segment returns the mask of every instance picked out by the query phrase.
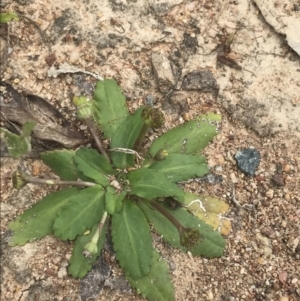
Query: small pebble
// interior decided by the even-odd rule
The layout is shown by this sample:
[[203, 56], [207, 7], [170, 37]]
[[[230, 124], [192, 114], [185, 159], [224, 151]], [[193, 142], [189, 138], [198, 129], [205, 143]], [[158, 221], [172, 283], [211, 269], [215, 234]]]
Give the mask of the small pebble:
[[83, 124], [79, 126], [80, 130], [86, 130], [87, 128], [87, 126]]
[[222, 172], [223, 170], [222, 166], [218, 165], [216, 166], [215, 167], [215, 171], [218, 172]]
[[191, 3], [186, 4], [186, 10], [191, 12], [195, 9], [196, 5], [196, 4], [195, 0], [194, 2], [189, 2]]
[[289, 301], [289, 298], [287, 296], [283, 296], [278, 300], [281, 301]]
[[68, 267], [69, 263], [67, 260], [63, 260], [60, 265], [63, 269], [64, 268]]
[[264, 176], [260, 175], [258, 175], [257, 174], [256, 179], [258, 182], [262, 182], [266, 180], [265, 179]]
[[260, 245], [260, 249], [262, 252], [264, 256], [264, 257], [268, 257], [272, 254], [271, 241], [270, 239], [266, 237], [259, 233], [257, 233], [256, 236], [256, 238]]
[[288, 275], [286, 271], [279, 273], [278, 278], [281, 283], [284, 284], [286, 283]]
[[257, 260], [258, 263], [262, 265], [265, 264], [265, 261], [263, 257], [259, 257]]
[[58, 256], [54, 258], [53, 261], [54, 264], [58, 264], [61, 260], [62, 258], [59, 256]]
[[221, 165], [224, 164], [225, 160], [222, 154], [216, 154], [215, 156], [217, 163]]
[[298, 281], [298, 279], [297, 278], [293, 278], [291, 282], [292, 284], [296, 284]]
[[69, 99], [65, 99], [61, 101], [61, 107], [68, 107], [69, 105], [69, 101], [70, 103]]
[[147, 95], [145, 100], [145, 104], [152, 107], [153, 105], [153, 96], [151, 95]]
[[65, 268], [60, 268], [57, 274], [59, 279], [65, 278], [67, 275], [67, 269]]
[[188, 250], [187, 254], [191, 260], [194, 260], [193, 257], [192, 253], [189, 251]]
[[230, 176], [230, 178], [233, 184], [237, 183], [238, 181], [237, 177], [236, 177], [235, 173], [231, 173]]
[[274, 196], [274, 190], [272, 189], [270, 189], [266, 192], [266, 196], [270, 199], [272, 199]]
[[213, 300], [214, 298], [213, 294], [211, 290], [210, 289], [207, 293], [208, 298], [209, 300]]
[[256, 149], [252, 148], [246, 148], [248, 149], [243, 149], [237, 152], [235, 156], [235, 160], [237, 161], [237, 165], [240, 170], [247, 175], [252, 176], [254, 176], [255, 172], [255, 170], [258, 166], [260, 162], [260, 154]]
[[55, 270], [50, 268], [48, 269], [46, 269], [45, 273], [48, 275], [53, 276], [57, 275], [56, 274]]
[[176, 268], [176, 264], [173, 262], [169, 262], [169, 267], [171, 271], [174, 271]]
[[284, 181], [283, 176], [279, 174], [275, 174], [272, 178], [272, 182], [273, 181], [275, 185], [280, 186], [284, 186]]
[[184, 113], [183, 112], [182, 117], [184, 121], [189, 121], [191, 119], [189, 114], [188, 113]]
[[280, 284], [277, 282], [276, 281], [273, 285], [273, 287], [276, 291], [280, 290]]
[[284, 173], [285, 172], [289, 172], [290, 170], [291, 169], [289, 164], [286, 164], [283, 168]]
[[[197, 71], [199, 70], [191, 72], [184, 76], [182, 83], [182, 90], [188, 91], [192, 90], [196, 90], [204, 92], [209, 92], [217, 94], [219, 90], [219, 86], [212, 72], [210, 71]], [[195, 39], [190, 36], [190, 39]]]

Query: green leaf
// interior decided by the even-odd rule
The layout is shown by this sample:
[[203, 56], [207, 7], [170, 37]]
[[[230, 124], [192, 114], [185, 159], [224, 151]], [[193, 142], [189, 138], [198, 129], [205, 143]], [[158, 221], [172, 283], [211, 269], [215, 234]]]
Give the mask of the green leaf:
[[19, 21], [19, 17], [15, 13], [11, 12], [12, 13], [0, 13], [0, 23], [7, 23], [13, 20]]
[[[199, 230], [201, 237], [198, 243], [190, 249], [191, 253], [196, 256], [203, 256], [209, 258], [222, 256], [225, 246], [225, 241], [219, 232], [213, 230], [213, 228], [197, 218], [184, 209], [171, 210], [171, 209], [164, 207], [185, 227], [196, 228]], [[187, 251], [180, 243], [180, 237], [177, 230], [172, 223], [159, 212], [151, 208], [144, 202], [139, 202], [139, 207], [142, 209], [150, 223], [152, 223], [157, 232], [162, 235], [164, 240], [174, 247], [182, 250]]]
[[71, 150], [62, 149], [62, 150], [47, 151], [42, 153], [41, 156], [42, 161], [52, 169], [56, 175], [58, 175], [61, 179], [73, 181], [77, 180], [79, 177], [79, 171], [75, 163], [74, 162], [75, 151]]
[[97, 83], [96, 88], [94, 92], [95, 116], [96, 120], [100, 125], [102, 130], [106, 137], [110, 139], [114, 133], [119, 127], [122, 123], [124, 118], [129, 114], [127, 107], [126, 100], [119, 87], [115, 80], [111, 79], [106, 79]]
[[32, 121], [27, 121], [23, 126], [20, 136], [13, 133], [6, 129], [1, 127], [0, 130], [1, 138], [2, 136], [7, 145], [7, 148], [10, 155], [11, 156], [15, 158], [19, 158], [30, 153], [31, 149], [31, 133], [34, 128], [36, 124], [36, 123]]
[[184, 181], [195, 177], [199, 177], [203, 176], [209, 172], [209, 170], [207, 166], [205, 157], [197, 155], [173, 154], [169, 154], [165, 160], [155, 162], [149, 168], [160, 172], [166, 175], [169, 181], [175, 182]]
[[89, 188], [82, 189], [72, 201], [62, 208], [55, 220], [53, 228], [54, 230], [54, 235], [63, 240], [73, 240], [76, 236], [84, 233], [87, 229], [91, 229], [95, 223], [99, 222], [104, 211], [105, 207], [104, 195], [105, 193], [101, 186], [97, 185]]
[[76, 238], [75, 244], [70, 261], [70, 264], [68, 268], [68, 273], [75, 278], [83, 278], [91, 269], [94, 262], [96, 261], [102, 250], [106, 235], [107, 223], [104, 224], [102, 231], [97, 244], [98, 248], [98, 253], [92, 256], [93, 257], [88, 257], [84, 256], [84, 248], [87, 243], [91, 240], [98, 226], [98, 222], [92, 229], [88, 235], [81, 235]]
[[130, 194], [135, 195], [147, 199], [152, 199], [158, 197], [166, 197], [170, 196], [174, 198], [180, 202], [183, 202], [184, 196], [184, 191], [175, 184], [171, 182], [167, 179], [166, 175], [155, 170], [144, 168], [140, 168], [142, 169], [135, 170], [128, 173], [128, 179], [130, 183]]
[[188, 122], [170, 130], [155, 140], [151, 146], [149, 152], [152, 157], [154, 157], [156, 153], [162, 149], [166, 150], [168, 154], [177, 153], [193, 154], [203, 150], [218, 132], [218, 123], [221, 119], [221, 116], [216, 114], [210, 113], [211, 114], [201, 116], [197, 119]]
[[[111, 149], [116, 148], [121, 148], [134, 149], [135, 144], [143, 126], [144, 122], [143, 118], [141, 116], [144, 107], [140, 107], [133, 115], [128, 115], [123, 121], [116, 131], [112, 135]], [[129, 166], [134, 166], [135, 155], [131, 154], [127, 154], [123, 152], [112, 151], [111, 156], [112, 160], [117, 168], [125, 168]]]
[[93, 181], [93, 178], [88, 177], [83, 174], [79, 169], [74, 160], [75, 155], [75, 151], [71, 150], [61, 149], [63, 150], [57, 150], [44, 152], [41, 154], [41, 158], [45, 164], [49, 166], [54, 172], [57, 175], [62, 179], [66, 180], [75, 181], [79, 179], [86, 181]]
[[116, 257], [125, 273], [135, 280], [142, 278], [149, 273], [152, 255], [152, 240], [148, 223], [142, 211], [133, 201], [126, 199], [123, 203], [122, 209], [119, 213], [115, 213], [112, 217], [112, 237], [115, 253], [116, 251]]
[[103, 155], [98, 153], [95, 149], [81, 148], [76, 151], [75, 155], [74, 160], [77, 165], [78, 169], [86, 176], [93, 179], [98, 183], [106, 187], [109, 183], [108, 175], [115, 173], [110, 164]]
[[132, 286], [136, 288], [138, 293], [141, 293], [143, 297], [148, 299], [150, 301], [170, 301], [174, 300], [174, 290], [167, 263], [162, 259], [157, 251], [153, 251], [153, 255], [151, 264], [151, 268], [149, 274], [140, 279], [136, 280], [133, 279], [129, 276], [126, 277]]
[[108, 213], [112, 215], [116, 212], [120, 212], [121, 209], [123, 204], [123, 201], [126, 196], [127, 192], [125, 191], [118, 193], [116, 191], [112, 186], [108, 186], [106, 187], [105, 200], [105, 209]]
[[22, 129], [21, 136], [22, 137], [30, 136], [32, 132], [36, 125], [36, 122], [32, 121], [28, 121], [23, 125]]
[[44, 198], [38, 202], [31, 208], [27, 210], [21, 215], [17, 217], [16, 221], [10, 223], [9, 227], [14, 233], [9, 244], [12, 246], [19, 245], [23, 245], [28, 242], [36, 240], [53, 233], [53, 227], [54, 221], [60, 209], [77, 196], [79, 192], [78, 188], [73, 187], [54, 192]]

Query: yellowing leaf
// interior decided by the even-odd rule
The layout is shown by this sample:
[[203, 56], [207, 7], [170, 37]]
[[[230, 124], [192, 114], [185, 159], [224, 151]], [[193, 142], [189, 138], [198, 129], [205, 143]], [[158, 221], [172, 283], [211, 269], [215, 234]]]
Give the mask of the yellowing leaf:
[[[225, 240], [219, 232], [213, 230], [213, 228], [202, 220], [200, 220], [185, 209], [181, 208], [174, 210], [162, 205], [164, 208], [166, 210], [172, 215], [185, 227], [192, 228], [196, 228], [199, 230], [201, 238], [196, 245], [195, 245], [190, 249], [191, 253], [195, 256], [203, 256], [207, 258], [219, 257], [223, 255], [224, 250], [225, 246]], [[142, 201], [137, 204], [143, 211], [148, 220], [153, 226], [155, 229], [163, 238], [166, 241], [172, 246], [181, 250], [188, 251], [188, 249], [182, 246], [180, 242], [180, 236], [176, 228], [166, 217], [156, 210], [154, 210], [148, 206], [146, 202]]]
[[230, 220], [226, 219], [222, 222], [221, 231], [220, 229], [221, 234], [226, 236], [227, 234], [228, 236], [231, 231], [231, 229], [232, 229]]
[[210, 225], [216, 230], [220, 231], [221, 234], [226, 235], [230, 233], [231, 229], [231, 225], [230, 221], [221, 215], [226, 213], [229, 209], [229, 205], [223, 201], [217, 198], [189, 193], [187, 192], [185, 195], [184, 204], [188, 210], [200, 219], [206, 223]]

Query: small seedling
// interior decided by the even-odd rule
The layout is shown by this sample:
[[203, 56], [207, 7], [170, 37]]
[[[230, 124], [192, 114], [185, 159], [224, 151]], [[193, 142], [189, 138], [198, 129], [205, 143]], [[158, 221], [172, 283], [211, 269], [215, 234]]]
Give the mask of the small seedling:
[[20, 134], [21, 135], [17, 135], [8, 130], [4, 128], [0, 127], [0, 135], [1, 137], [6, 143], [7, 148], [9, 155], [15, 158], [19, 158], [31, 152], [31, 133], [34, 128], [36, 124], [35, 122], [31, 121], [27, 121], [23, 126], [22, 130]]
[[0, 23], [6, 23], [10, 22], [14, 20], [19, 21], [19, 19], [18, 15], [12, 12], [8, 13], [0, 13]]
[[[212, 199], [204, 199], [200, 196], [185, 192], [176, 183], [207, 174], [209, 170], [205, 158], [199, 154], [217, 133], [220, 116], [215, 114], [204, 115], [168, 131], [155, 140], [148, 149], [144, 149], [143, 140], [149, 129], [162, 127], [164, 123], [164, 114], [159, 110], [150, 106], [143, 106], [130, 115], [124, 97], [115, 81], [106, 79], [97, 83], [93, 100], [89, 101], [84, 97], [74, 97], [73, 101], [77, 108], [78, 117], [85, 122], [94, 138], [97, 149], [82, 147], [76, 150], [58, 150], [42, 153], [41, 158], [61, 179], [37, 179], [19, 171], [14, 174], [14, 184], [17, 189], [28, 183], [68, 186], [47, 196], [10, 223], [9, 227], [14, 233], [10, 242], [11, 246], [20, 245], [53, 234], [61, 240], [76, 240], [67, 272], [74, 277], [84, 277], [91, 269], [102, 249], [107, 231], [111, 229], [114, 251], [127, 279], [133, 287], [147, 299], [162, 301], [174, 300], [174, 291], [168, 267], [153, 246], [150, 225], [173, 247], [190, 252], [195, 256], [203, 256], [209, 258], [222, 256], [225, 246], [225, 241], [220, 233], [213, 228], [221, 226], [215, 222], [219, 215], [228, 209], [223, 201]], [[98, 135], [99, 127], [110, 143], [109, 147], [104, 147]], [[210, 214], [210, 225], [205, 222], [206, 214]], [[205, 211], [205, 216], [201, 215], [199, 211]], [[201, 219], [190, 213], [195, 212]]]

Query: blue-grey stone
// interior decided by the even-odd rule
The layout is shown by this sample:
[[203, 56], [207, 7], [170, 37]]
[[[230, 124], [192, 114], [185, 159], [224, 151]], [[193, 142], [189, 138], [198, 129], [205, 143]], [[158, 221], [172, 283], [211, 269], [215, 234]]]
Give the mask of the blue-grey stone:
[[251, 148], [247, 148], [238, 151], [235, 156], [235, 160], [237, 161], [237, 165], [240, 170], [247, 175], [252, 176], [254, 176], [255, 172], [255, 170], [258, 166], [260, 162], [260, 154], [257, 149]]

